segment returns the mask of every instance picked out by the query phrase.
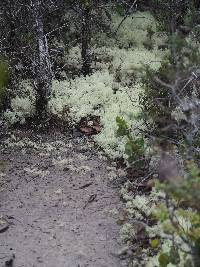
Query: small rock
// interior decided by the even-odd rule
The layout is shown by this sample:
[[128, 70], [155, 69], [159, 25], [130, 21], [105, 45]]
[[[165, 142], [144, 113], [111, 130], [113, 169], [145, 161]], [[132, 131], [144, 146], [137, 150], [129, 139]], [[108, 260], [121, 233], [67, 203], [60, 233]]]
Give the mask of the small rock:
[[5, 267], [13, 267], [15, 257], [14, 253], [12, 256], [8, 258], [5, 262]]
[[59, 189], [55, 191], [55, 194], [59, 194], [57, 195], [62, 194], [62, 189]]
[[63, 206], [66, 207], [68, 206], [67, 202], [63, 202]]

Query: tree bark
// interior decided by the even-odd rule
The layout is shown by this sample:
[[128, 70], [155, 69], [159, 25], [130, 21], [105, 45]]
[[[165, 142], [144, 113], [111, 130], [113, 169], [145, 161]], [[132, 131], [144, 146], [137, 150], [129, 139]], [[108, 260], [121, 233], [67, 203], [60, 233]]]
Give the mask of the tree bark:
[[48, 101], [50, 97], [52, 89], [52, 83], [53, 75], [51, 66], [51, 62], [48, 47], [48, 42], [46, 37], [44, 33], [44, 29], [42, 11], [41, 1], [39, 0], [34, 0], [33, 17], [34, 24], [35, 28], [37, 43], [37, 59], [35, 69], [35, 75], [36, 73], [35, 82], [35, 86], [37, 94], [36, 99], [36, 111], [38, 119], [46, 119], [47, 117], [47, 109]]
[[83, 7], [82, 16], [82, 72], [84, 76], [89, 75], [91, 71], [91, 53], [90, 49], [91, 33], [90, 29], [91, 15], [91, 7], [89, 6], [85, 6], [87, 7]]

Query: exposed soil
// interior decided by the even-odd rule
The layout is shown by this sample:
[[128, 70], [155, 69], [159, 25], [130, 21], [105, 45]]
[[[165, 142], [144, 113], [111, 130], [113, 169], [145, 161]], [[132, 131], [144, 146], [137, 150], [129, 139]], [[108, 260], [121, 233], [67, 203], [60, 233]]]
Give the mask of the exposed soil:
[[0, 266], [31, 267], [115, 267], [126, 266], [126, 263], [113, 255], [116, 251], [120, 250], [122, 245], [119, 238], [119, 227], [110, 212], [120, 208], [118, 190], [109, 182], [111, 177], [116, 175], [116, 171], [108, 163], [95, 149], [84, 145], [81, 138], [70, 139], [60, 134], [56, 134], [49, 136], [30, 136], [23, 132], [18, 132], [2, 145], [0, 157], [0, 216], [8, 221], [9, 228], [0, 233]]

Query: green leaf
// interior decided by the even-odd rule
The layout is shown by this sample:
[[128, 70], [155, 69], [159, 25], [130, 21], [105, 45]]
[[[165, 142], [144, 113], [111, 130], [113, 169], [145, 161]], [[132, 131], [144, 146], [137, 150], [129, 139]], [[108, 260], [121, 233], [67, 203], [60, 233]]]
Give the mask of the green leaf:
[[117, 5], [116, 7], [116, 11], [120, 16], [124, 16], [124, 9], [122, 5]]
[[160, 254], [159, 258], [158, 258], [160, 266], [161, 267], [167, 267], [167, 266], [170, 262], [170, 258], [168, 254], [167, 253], [164, 253]]
[[143, 138], [138, 138], [136, 141], [136, 142], [140, 148], [144, 149], [145, 145], [145, 142]]
[[0, 87], [8, 86], [7, 85], [9, 78], [9, 67], [7, 62], [0, 59]]
[[0, 58], [0, 109], [1, 107], [1, 106], [4, 102], [6, 98], [7, 91], [6, 86], [7, 88], [8, 84], [10, 77], [10, 72], [8, 63], [4, 60], [5, 59]]
[[119, 127], [117, 131], [117, 137], [122, 137], [127, 135], [127, 130], [121, 127]]
[[187, 259], [184, 263], [184, 267], [192, 267], [193, 265], [193, 264], [191, 259]]
[[123, 119], [119, 116], [117, 116], [116, 119], [117, 124], [121, 124], [122, 120]]
[[128, 129], [128, 126], [126, 122], [122, 117], [118, 116], [116, 117], [116, 121], [119, 127], [119, 125], [120, 125]]
[[175, 265], [179, 264], [180, 262], [180, 256], [178, 251], [175, 247], [171, 247], [170, 252], [170, 262]]
[[129, 128], [125, 120], [122, 118], [118, 116], [117, 115], [116, 120], [118, 126], [117, 133], [117, 137], [120, 137], [128, 135], [128, 130]]
[[157, 248], [159, 246], [160, 242], [160, 240], [158, 239], [154, 239], [150, 241], [151, 247], [153, 248]]
[[133, 153], [133, 147], [131, 143], [129, 141], [127, 144], [126, 142], [125, 149], [125, 153], [129, 156], [131, 156]]

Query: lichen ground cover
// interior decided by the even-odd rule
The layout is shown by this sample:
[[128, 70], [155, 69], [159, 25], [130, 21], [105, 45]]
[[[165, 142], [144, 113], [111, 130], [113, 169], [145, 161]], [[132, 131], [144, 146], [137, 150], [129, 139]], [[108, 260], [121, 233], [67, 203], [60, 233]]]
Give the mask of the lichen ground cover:
[[[102, 132], [94, 138], [96, 141], [111, 158], [115, 158], [124, 156], [124, 150], [125, 138], [119, 139], [115, 134], [117, 126], [115, 121], [117, 116], [121, 116], [125, 118], [130, 126], [137, 132], [138, 128], [142, 127], [142, 121], [138, 118], [141, 112], [139, 98], [143, 90], [142, 78], [145, 74], [145, 67], [149, 67], [154, 70], [159, 69], [162, 61], [167, 52], [159, 49], [157, 47], [165, 41], [165, 36], [156, 32], [156, 21], [150, 13], [146, 12], [138, 12], [127, 18], [119, 29], [115, 37], [111, 38], [110, 37], [104, 38], [103, 34], [98, 34], [99, 46], [96, 45], [92, 47], [92, 53], [99, 59], [93, 63], [94, 71], [92, 75], [85, 77], [80, 76], [73, 79], [69, 79], [66, 72], [66, 81], [53, 81], [53, 92], [49, 104], [49, 112], [65, 120], [73, 126], [77, 124], [83, 118], [92, 115], [99, 116], [102, 128]], [[24, 122], [26, 116], [31, 116], [34, 112], [34, 105], [35, 97], [29, 81], [23, 81], [21, 85], [23, 89], [23, 96], [16, 96], [11, 102], [11, 109], [6, 111], [5, 116], [11, 123], [18, 121]], [[81, 68], [81, 51], [79, 45], [71, 49], [65, 58], [66, 63], [73, 68]], [[118, 15], [113, 17], [113, 30], [117, 28], [122, 18]], [[150, 40], [148, 36], [148, 30], [150, 27], [154, 33]], [[147, 42], [151, 42], [151, 49], [144, 47]]]

